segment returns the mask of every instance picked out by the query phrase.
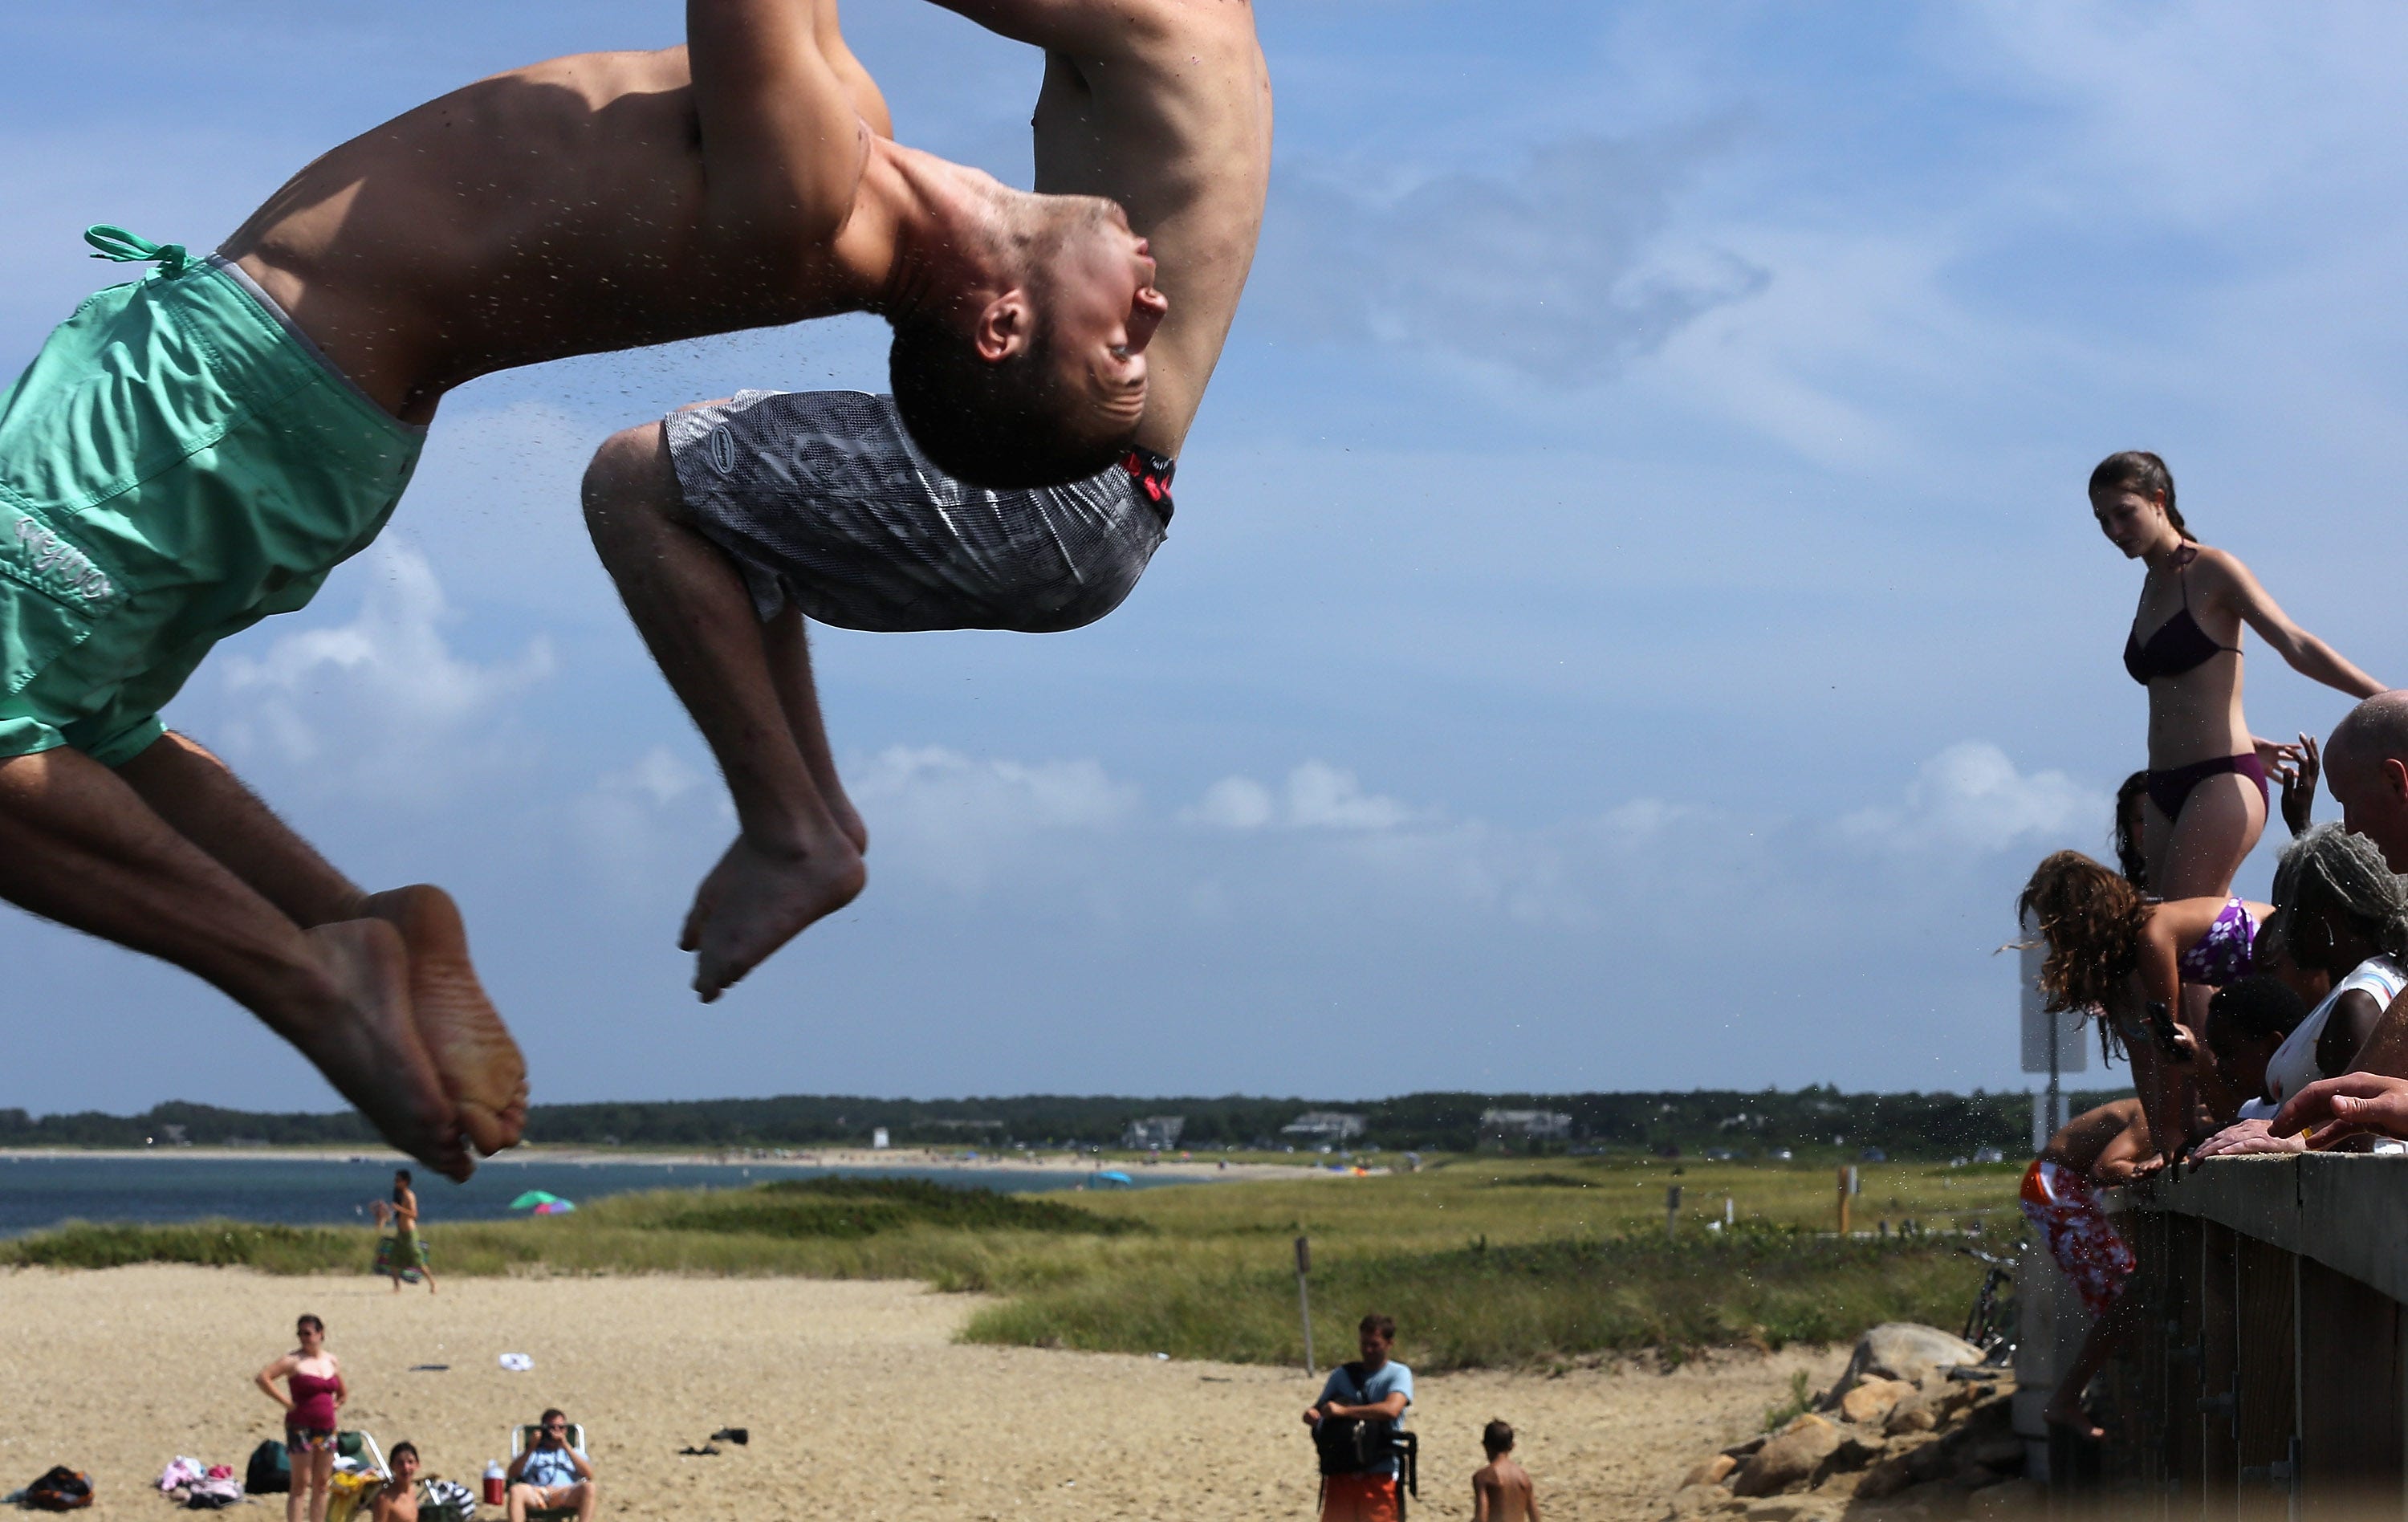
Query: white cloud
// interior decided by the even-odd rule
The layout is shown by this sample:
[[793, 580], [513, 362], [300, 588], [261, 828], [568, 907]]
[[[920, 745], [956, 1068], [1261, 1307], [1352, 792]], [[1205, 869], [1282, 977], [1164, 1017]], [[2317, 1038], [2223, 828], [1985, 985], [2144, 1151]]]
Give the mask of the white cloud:
[[2060, 771], [2021, 772], [2000, 747], [1985, 741], [1969, 740], [1951, 746], [1924, 763], [1907, 787], [1902, 805], [1870, 807], [1843, 816], [1836, 826], [1843, 839], [1887, 849], [1914, 852], [1994, 853], [2020, 845], [2051, 844], [2087, 840], [2103, 833], [2112, 816], [2113, 797], [2083, 786]]
[[380, 546], [367, 553], [371, 579], [356, 617], [342, 625], [297, 630], [274, 637], [261, 655], [232, 652], [221, 658], [220, 683], [233, 711], [222, 723], [229, 749], [301, 770], [329, 791], [351, 791], [387, 799], [433, 800], [450, 797], [471, 775], [524, 759], [507, 712], [509, 703], [552, 675], [556, 666], [549, 639], [538, 636], [510, 659], [486, 666], [455, 655], [441, 631], [454, 617], [425, 558], [402, 547]]
[[847, 791], [871, 830], [873, 880], [895, 865], [954, 891], [972, 895], [1000, 882], [1026, 883], [1032, 875], [1054, 878], [1064, 870], [1065, 839], [1112, 833], [1140, 817], [1143, 795], [1135, 784], [1114, 779], [1094, 759], [1028, 763], [1006, 759], [976, 759], [945, 748], [895, 746], [846, 767]]
[[1360, 169], [1283, 165], [1275, 179], [1250, 303], [1256, 318], [1300, 336], [1434, 352], [1558, 382], [1589, 383], [1609, 378], [1631, 356], [1650, 352], [1700, 313], [1761, 286], [1764, 272], [1714, 248], [1666, 244], [1673, 200], [1702, 163], [1723, 151], [1722, 133], [1692, 130], [1641, 139], [1569, 138], [1535, 148], [1511, 174], [1437, 173], [1395, 187], [1368, 184]]
[[1354, 772], [1317, 760], [1308, 760], [1292, 769], [1280, 792], [1248, 777], [1233, 776], [1212, 783], [1196, 803], [1181, 812], [1181, 821], [1240, 832], [1271, 827], [1382, 832], [1432, 817], [1392, 797], [1364, 792]]

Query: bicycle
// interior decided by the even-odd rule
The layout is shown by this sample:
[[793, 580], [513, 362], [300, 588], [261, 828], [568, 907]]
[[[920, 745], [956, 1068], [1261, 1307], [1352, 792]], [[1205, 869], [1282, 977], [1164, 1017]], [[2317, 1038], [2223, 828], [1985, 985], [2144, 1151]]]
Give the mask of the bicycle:
[[2012, 1296], [2001, 1293], [2001, 1285], [2011, 1288], [2017, 1260], [2014, 1256], [2000, 1256], [1974, 1247], [1959, 1246], [1957, 1251], [1985, 1265], [1985, 1274], [1969, 1311], [1961, 1335], [1964, 1341], [1983, 1350], [1985, 1366], [2000, 1367], [2012, 1359], [2015, 1347]]

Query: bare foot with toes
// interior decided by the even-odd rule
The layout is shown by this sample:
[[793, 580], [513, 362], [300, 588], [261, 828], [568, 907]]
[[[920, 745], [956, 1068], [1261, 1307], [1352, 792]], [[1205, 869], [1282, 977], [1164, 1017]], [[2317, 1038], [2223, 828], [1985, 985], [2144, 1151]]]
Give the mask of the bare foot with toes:
[[445, 891], [429, 884], [417, 884], [368, 896], [367, 912], [397, 928], [408, 950], [409, 992], [415, 1025], [443, 1087], [453, 1103], [469, 1140], [488, 1157], [519, 1142], [529, 1099], [525, 1065], [518, 1045], [482, 991], [470, 959], [465, 926], [454, 902]]
[[453, 1180], [466, 1180], [475, 1166], [464, 1147], [460, 1120], [411, 1016], [408, 952], [399, 932], [381, 920], [354, 920], [322, 926], [307, 931], [342, 1003], [309, 1027], [282, 1032], [391, 1143]]
[[772, 853], [739, 836], [700, 886], [680, 940], [681, 949], [698, 953], [695, 989], [709, 1003], [805, 927], [853, 900], [866, 884], [866, 871], [859, 854], [840, 833], [830, 847], [806, 852]]

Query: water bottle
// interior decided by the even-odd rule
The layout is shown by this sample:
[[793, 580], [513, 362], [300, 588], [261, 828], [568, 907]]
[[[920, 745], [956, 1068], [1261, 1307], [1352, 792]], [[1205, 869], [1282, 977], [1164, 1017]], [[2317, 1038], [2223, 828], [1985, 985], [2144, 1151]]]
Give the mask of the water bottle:
[[483, 1473], [482, 1500], [485, 1504], [498, 1506], [504, 1504], [506, 1498], [506, 1471], [498, 1460], [489, 1462]]

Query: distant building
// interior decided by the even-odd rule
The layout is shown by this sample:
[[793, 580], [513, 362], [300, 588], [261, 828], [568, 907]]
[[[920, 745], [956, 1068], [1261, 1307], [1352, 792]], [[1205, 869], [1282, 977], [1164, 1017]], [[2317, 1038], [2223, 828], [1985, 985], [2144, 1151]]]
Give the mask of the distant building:
[[1130, 1120], [1120, 1142], [1123, 1149], [1139, 1150], [1168, 1149], [1175, 1146], [1183, 1130], [1184, 1116], [1169, 1115]]
[[1482, 1113], [1479, 1129], [1484, 1140], [1500, 1141], [1516, 1140], [1569, 1140], [1574, 1117], [1568, 1113], [1549, 1112], [1489, 1109]]
[[1359, 1114], [1333, 1112], [1312, 1111], [1303, 1113], [1281, 1129], [1283, 1135], [1311, 1142], [1343, 1142], [1364, 1135], [1367, 1127], [1366, 1118]]
[[871, 1144], [873, 1149], [883, 1150], [890, 1146], [890, 1137], [888, 1128], [884, 1127], [873, 1127]]

